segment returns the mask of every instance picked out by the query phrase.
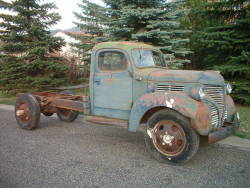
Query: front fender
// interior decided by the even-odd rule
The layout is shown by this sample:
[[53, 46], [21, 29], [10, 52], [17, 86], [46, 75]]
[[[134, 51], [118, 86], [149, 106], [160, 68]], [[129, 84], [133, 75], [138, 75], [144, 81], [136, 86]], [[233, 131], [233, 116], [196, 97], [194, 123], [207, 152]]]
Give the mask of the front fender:
[[209, 111], [207, 107], [204, 103], [197, 101], [191, 98], [186, 94], [181, 92], [172, 92], [164, 93], [157, 92], [153, 93], [145, 94], [134, 102], [129, 120], [129, 125], [128, 130], [134, 132], [137, 130], [143, 117], [145, 113], [152, 109], [156, 107], [163, 107], [172, 109], [178, 112], [191, 120], [192, 127], [194, 127], [196, 131], [202, 135], [206, 135], [210, 132], [212, 128], [210, 125], [210, 116]]
[[227, 115], [226, 122], [233, 122], [235, 114], [236, 114], [236, 110], [234, 102], [231, 96], [227, 95], [226, 98], [226, 105]]

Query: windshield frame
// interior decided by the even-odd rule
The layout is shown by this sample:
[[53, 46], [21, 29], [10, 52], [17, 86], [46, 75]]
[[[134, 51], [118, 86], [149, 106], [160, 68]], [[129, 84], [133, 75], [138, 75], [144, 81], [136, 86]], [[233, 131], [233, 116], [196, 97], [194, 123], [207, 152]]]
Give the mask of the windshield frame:
[[[131, 57], [133, 61], [133, 65], [134, 64], [136, 68], [140, 69], [151, 68], [161, 68], [165, 69], [168, 68], [165, 60], [164, 55], [161, 50], [154, 48], [135, 48], [131, 49]], [[165, 65], [165, 67], [159, 66], [147, 66], [141, 67], [137, 65], [136, 60], [133, 54], [134, 49], [135, 50], [148, 50], [156, 52], [160, 54], [161, 54], [162, 57], [164, 61]]]

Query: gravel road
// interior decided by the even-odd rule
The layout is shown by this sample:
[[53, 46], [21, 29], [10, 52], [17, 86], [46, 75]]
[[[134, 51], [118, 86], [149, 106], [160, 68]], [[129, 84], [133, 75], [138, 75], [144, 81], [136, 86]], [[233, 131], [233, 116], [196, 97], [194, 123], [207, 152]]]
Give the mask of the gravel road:
[[142, 133], [130, 133], [125, 129], [119, 127], [98, 125], [89, 123], [82, 123], [80, 116], [74, 123], [64, 123], [55, 118], [42, 117], [40, 127], [32, 131], [25, 131], [18, 128], [14, 118], [13, 112], [9, 111], [0, 110], [0, 187], [7, 188], [17, 187], [28, 188], [34, 187], [71, 188], [91, 187], [95, 188], [130, 187], [186, 187], [209, 187], [213, 188], [218, 187], [229, 187], [246, 188], [250, 187], [250, 151], [239, 150], [238, 148], [226, 147], [218, 144], [212, 145], [202, 144], [200, 149], [194, 159], [188, 163], [182, 166], [171, 166], [159, 163], [150, 157], [145, 150]]

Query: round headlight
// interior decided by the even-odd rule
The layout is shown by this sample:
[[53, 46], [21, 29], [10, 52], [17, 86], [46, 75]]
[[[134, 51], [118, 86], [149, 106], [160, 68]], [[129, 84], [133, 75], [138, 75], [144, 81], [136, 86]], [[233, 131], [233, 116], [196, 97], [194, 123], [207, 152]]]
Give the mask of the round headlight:
[[231, 94], [232, 92], [232, 86], [228, 83], [226, 86], [226, 90], [228, 94]]
[[199, 96], [199, 97], [202, 101], [203, 98], [204, 100], [205, 94], [204, 88], [199, 88], [198, 92]]

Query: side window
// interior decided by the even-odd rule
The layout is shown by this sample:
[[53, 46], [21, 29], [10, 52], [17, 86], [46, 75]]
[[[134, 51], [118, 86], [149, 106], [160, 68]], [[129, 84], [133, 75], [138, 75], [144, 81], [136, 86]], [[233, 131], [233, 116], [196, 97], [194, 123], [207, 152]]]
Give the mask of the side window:
[[105, 51], [107, 52], [103, 52], [99, 53], [98, 62], [98, 66], [101, 71], [122, 71], [127, 69], [127, 60], [124, 54], [120, 52], [112, 51]]

